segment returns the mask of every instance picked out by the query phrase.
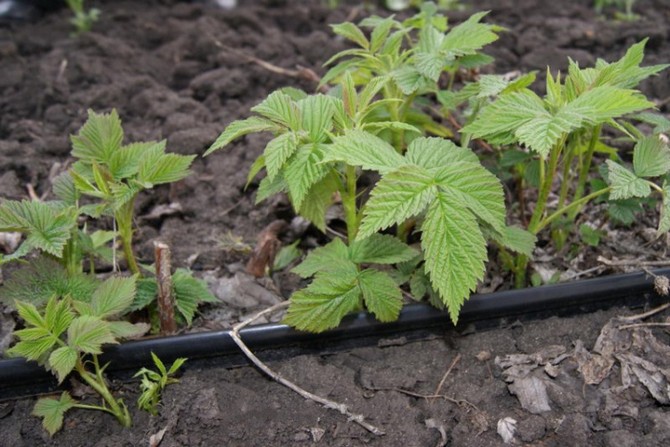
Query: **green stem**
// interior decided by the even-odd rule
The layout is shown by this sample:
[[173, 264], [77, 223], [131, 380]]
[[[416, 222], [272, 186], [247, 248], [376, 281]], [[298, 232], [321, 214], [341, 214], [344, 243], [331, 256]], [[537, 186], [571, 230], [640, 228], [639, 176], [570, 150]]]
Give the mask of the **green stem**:
[[[398, 153], [402, 154], [403, 148], [403, 140], [404, 136], [398, 131], [393, 131], [393, 140], [392, 144]], [[400, 106], [395, 102], [390, 102], [388, 105], [390, 117], [392, 121], [397, 122], [400, 120]], [[383, 88], [384, 98], [387, 99], [393, 99], [398, 98], [391, 89], [388, 84]]]
[[[594, 127], [584, 159], [580, 166], [577, 186], [573, 198], [572, 203], [578, 201], [583, 197], [587, 180], [589, 175], [596, 146], [599, 140], [602, 128], [602, 124], [601, 124]], [[571, 212], [570, 217], [572, 221], [582, 208], [577, 207]]]
[[109, 412], [114, 415], [122, 426], [129, 427], [133, 424], [128, 410], [122, 402], [115, 399], [109, 390], [105, 381], [102, 375], [102, 371], [99, 366], [97, 356], [93, 355], [95, 370], [95, 375], [87, 371], [80, 357], [77, 361], [75, 367], [81, 378], [102, 397], [109, 408], [92, 406], [92, 409], [96, 409]]
[[565, 205], [570, 186], [572, 183], [572, 164], [575, 157], [575, 145], [573, 140], [572, 144], [569, 144], [563, 162], [562, 179], [559, 196], [558, 208], [561, 208]]
[[345, 181], [346, 183], [341, 190], [340, 193], [345, 214], [345, 220], [347, 227], [347, 236], [350, 244], [354, 241], [358, 231], [359, 221], [356, 204], [356, 185], [357, 181], [356, 170], [354, 166], [347, 165], [345, 169]]
[[541, 221], [538, 225], [537, 233], [538, 232], [545, 228], [555, 220], [565, 213], [569, 213], [575, 209], [581, 209], [582, 206], [591, 200], [599, 196], [610, 192], [612, 188], [611, 187], [607, 187], [594, 192], [577, 200], [562, 208], [556, 211]]
[[129, 270], [134, 274], [141, 275], [140, 269], [135, 257], [132, 246], [133, 230], [133, 216], [134, 204], [136, 196], [134, 197], [123, 205], [117, 212], [116, 210], [114, 217], [117, 223], [119, 233], [121, 240], [123, 252], [128, 265]]

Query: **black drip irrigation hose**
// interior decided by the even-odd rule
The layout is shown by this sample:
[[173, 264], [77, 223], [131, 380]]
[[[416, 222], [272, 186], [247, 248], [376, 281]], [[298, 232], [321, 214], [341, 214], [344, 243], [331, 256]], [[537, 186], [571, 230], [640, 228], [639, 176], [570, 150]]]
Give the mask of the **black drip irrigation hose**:
[[[459, 319], [459, 327], [474, 323], [483, 327], [500, 324], [500, 319], [541, 318], [557, 315], [571, 315], [603, 309], [618, 305], [643, 306], [659, 299], [653, 288], [653, 278], [648, 274], [641, 272], [517, 290], [513, 290], [482, 295], [474, 295], [464, 304]], [[251, 326], [240, 331], [240, 336], [251, 350], [256, 351], [272, 348], [284, 348], [296, 345], [320, 343], [332, 344], [347, 339], [405, 333], [414, 330], [439, 327], [444, 328], [454, 328], [447, 313], [425, 304], [417, 303], [406, 306], [401, 312], [399, 320], [392, 323], [381, 323], [368, 314], [363, 312], [346, 317], [338, 328], [319, 334], [300, 332], [281, 324], [267, 324]], [[187, 357], [191, 360], [234, 355], [238, 356], [241, 352], [230, 336], [230, 331], [216, 331], [130, 341], [109, 347], [100, 359], [103, 364], [110, 362], [107, 372], [122, 371], [151, 365], [151, 352], [167, 363], [179, 357]], [[17, 359], [0, 360], [0, 400], [34, 394], [39, 389], [52, 389], [55, 382], [52, 375], [34, 362]], [[655, 275], [670, 275], [670, 269], [655, 270]]]

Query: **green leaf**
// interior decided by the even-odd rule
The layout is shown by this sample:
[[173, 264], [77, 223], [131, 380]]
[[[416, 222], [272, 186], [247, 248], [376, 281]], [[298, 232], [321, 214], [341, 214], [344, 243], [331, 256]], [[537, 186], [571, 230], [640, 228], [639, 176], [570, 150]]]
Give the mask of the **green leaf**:
[[91, 300], [91, 308], [94, 316], [104, 319], [124, 313], [132, 305], [136, 291], [136, 277], [118, 277], [112, 277], [103, 282], [95, 291]]
[[296, 210], [300, 210], [304, 200], [313, 185], [323, 178], [327, 173], [329, 168], [326, 164], [322, 163], [326, 146], [318, 144], [312, 144], [301, 147], [295, 155], [288, 162], [284, 172], [284, 177], [290, 194], [291, 200]]
[[56, 257], [60, 258], [67, 242], [71, 236], [71, 232], [76, 223], [76, 214], [72, 207], [61, 208], [52, 202], [30, 201], [6, 201], [0, 205], [0, 231], [18, 231], [26, 233], [28, 236], [26, 241], [31, 247], [40, 249]]
[[[279, 90], [272, 93], [263, 101], [250, 110], [274, 122], [293, 130], [298, 130], [300, 115], [297, 105], [289, 95]], [[260, 130], [255, 130], [252, 132], [257, 132]]]
[[613, 200], [608, 203], [608, 213], [611, 219], [624, 225], [629, 226], [635, 222], [637, 214], [643, 210], [642, 205], [638, 199], [627, 199], [623, 200]]
[[342, 318], [359, 307], [361, 292], [356, 283], [356, 269], [338, 271], [338, 274], [326, 274], [317, 275], [313, 282], [307, 287], [294, 293], [291, 298], [291, 302], [283, 322], [300, 330], [312, 332], [321, 332], [338, 326]]
[[581, 240], [588, 245], [593, 247], [597, 247], [599, 245], [601, 237], [605, 234], [602, 230], [598, 230], [585, 223], [580, 225], [579, 230]]
[[80, 197], [80, 195], [75, 186], [74, 181], [70, 173], [66, 171], [55, 177], [52, 182], [52, 189], [56, 197], [64, 202], [68, 205], [75, 206]]
[[321, 271], [326, 271], [350, 263], [349, 256], [349, 249], [341, 239], [333, 239], [330, 243], [312, 250], [303, 261], [302, 263], [290, 270], [303, 278], [307, 278]]
[[445, 192], [468, 208], [478, 217], [502, 234], [505, 232], [505, 221], [506, 211], [502, 186], [498, 178], [478, 163], [462, 162], [456, 162], [435, 171], [435, 180]]
[[651, 192], [648, 182], [638, 177], [632, 172], [612, 160], [607, 160], [608, 172], [608, 179], [612, 189], [610, 193], [610, 199], [615, 200], [622, 199], [626, 199], [634, 197], [647, 197]]
[[593, 125], [606, 122], [611, 119], [620, 117], [624, 115], [655, 107], [653, 103], [649, 101], [641, 94], [638, 91], [619, 88], [607, 85], [603, 85], [592, 89], [582, 94], [577, 98], [565, 107], [571, 111], [582, 115], [586, 121]]
[[425, 267], [433, 285], [445, 302], [454, 325], [458, 320], [459, 312], [465, 300], [476, 287], [478, 281], [482, 279], [485, 271], [485, 262], [487, 258], [486, 242], [474, 216], [469, 212], [464, 204], [444, 193], [439, 193], [431, 203], [422, 226], [422, 247], [424, 251]]
[[371, 193], [370, 197], [364, 209], [364, 216], [358, 233], [357, 240], [361, 240], [380, 230], [403, 221], [422, 212], [427, 205], [434, 199], [437, 192], [437, 188], [433, 178], [428, 171], [423, 168], [411, 165], [407, 165], [400, 168], [383, 176]]
[[287, 132], [270, 141], [267, 145], [263, 153], [268, 176], [272, 181], [286, 163], [286, 161], [296, 152], [298, 142], [294, 132]]
[[279, 130], [279, 126], [272, 122], [262, 118], [256, 117], [251, 117], [244, 120], [233, 121], [219, 136], [211, 146], [207, 150], [203, 156], [207, 156], [213, 152], [224, 147], [234, 140], [251, 133], [270, 131], [275, 131]]
[[369, 311], [373, 313], [378, 320], [384, 322], [389, 322], [397, 320], [402, 306], [402, 293], [391, 277], [386, 273], [371, 269], [366, 269], [359, 273], [358, 278], [358, 284], [366, 306]]
[[277, 254], [273, 263], [272, 268], [273, 271], [281, 271], [292, 263], [297, 259], [301, 257], [302, 251], [298, 247], [299, 242], [300, 244], [300, 239], [298, 239], [290, 244], [282, 247]]
[[206, 302], [218, 302], [218, 300], [210, 291], [205, 281], [195, 278], [189, 270], [180, 268], [176, 270], [172, 276], [173, 286], [175, 294], [175, 304], [179, 312], [189, 326], [192, 324], [192, 320], [199, 304]]
[[117, 151], [121, 146], [123, 138], [123, 132], [118, 114], [114, 108], [109, 114], [98, 114], [89, 109], [87, 121], [79, 131], [78, 135], [71, 136], [71, 140], [73, 148], [72, 152], [72, 156], [88, 162], [108, 163], [113, 153]]
[[196, 155], [187, 156], [169, 153], [165, 153], [165, 141], [163, 141], [145, 150], [142, 157], [139, 162], [137, 178], [145, 187], [152, 187], [152, 185], [175, 182], [184, 178], [190, 174], [189, 168]]
[[547, 115], [542, 99], [530, 90], [526, 89], [503, 95], [495, 101], [481, 110], [474, 122], [462, 128], [461, 132], [471, 134], [476, 138], [483, 138], [492, 143], [507, 144], [516, 141], [515, 130], [536, 117]]
[[373, 135], [368, 132], [360, 130], [349, 130], [342, 136], [335, 138], [334, 142], [325, 154], [324, 161], [341, 161], [353, 166], [360, 166], [364, 169], [375, 170], [381, 173], [386, 173], [404, 164], [404, 159], [392, 146], [380, 138]]
[[54, 338], [58, 337], [66, 331], [74, 317], [67, 299], [60, 299], [56, 296], [52, 296], [47, 303], [45, 310], [45, 317], [46, 326], [53, 336]]
[[362, 31], [354, 24], [350, 22], [345, 22], [343, 23], [331, 25], [334, 33], [354, 42], [364, 49], [369, 49], [370, 44]]
[[42, 316], [34, 304], [19, 301], [15, 303], [19, 316], [25, 321], [27, 325], [35, 326], [35, 327], [47, 329], [48, 327], [46, 321]]
[[506, 226], [503, 235], [501, 243], [506, 247], [517, 253], [525, 255], [530, 258], [533, 254], [537, 238], [531, 233], [521, 228], [513, 226]]
[[257, 204], [271, 196], [278, 194], [287, 190], [288, 188], [287, 183], [284, 179], [282, 175], [278, 175], [272, 180], [268, 177], [263, 178], [260, 182], [258, 188], [256, 197], [255, 202]]
[[490, 25], [480, 23], [481, 19], [489, 12], [479, 12], [471, 16], [464, 22], [454, 27], [445, 37], [441, 44], [441, 50], [446, 51], [447, 56], [452, 58], [476, 53], [480, 49], [498, 39], [496, 32], [497, 27]]
[[373, 234], [366, 239], [354, 241], [349, 249], [350, 259], [356, 263], [393, 264], [408, 261], [416, 257], [419, 253], [395, 237], [390, 235]]
[[441, 138], [415, 138], [409, 145], [405, 157], [408, 162], [427, 169], [433, 169], [442, 167], [451, 163], [464, 161], [479, 164], [479, 159], [469, 148], [461, 148], [455, 145], [452, 141]]
[[139, 162], [145, 152], [158, 145], [164, 148], [165, 142], [148, 141], [150, 142], [137, 142], [126, 145], [114, 152], [111, 156], [107, 166], [114, 180], [119, 181], [123, 179], [129, 178], [137, 174], [139, 167]]
[[566, 135], [581, 125], [583, 117], [566, 108], [562, 108], [558, 113], [552, 115], [547, 112], [523, 123], [515, 131], [515, 135], [518, 141], [537, 152], [543, 157], [547, 157], [554, 146]]
[[34, 415], [43, 418], [43, 425], [50, 435], [54, 434], [62, 428], [64, 413], [75, 406], [76, 402], [70, 396], [68, 392], [63, 392], [60, 399], [46, 398], [40, 398], [37, 402], [32, 413]]
[[665, 234], [670, 228], [670, 185], [667, 181], [663, 183], [663, 198], [660, 215], [659, 223], [657, 231], [657, 235]]
[[633, 160], [634, 171], [637, 176], [642, 177], [656, 177], [664, 175], [670, 171], [670, 149], [667, 144], [662, 141], [656, 136], [652, 136], [643, 138], [637, 142], [634, 149]]
[[299, 212], [301, 216], [307, 219], [322, 232], [326, 232], [326, 213], [328, 209], [334, 202], [334, 193], [338, 191], [340, 180], [335, 172], [331, 172], [318, 182], [312, 186], [304, 200]]
[[96, 316], [83, 315], [74, 319], [68, 329], [68, 345], [79, 352], [94, 354], [102, 354], [101, 346], [104, 344], [118, 344], [111, 331], [107, 322]]
[[403, 66], [395, 70], [391, 74], [392, 78], [401, 90], [403, 94], [410, 95], [414, 93], [428, 88], [432, 81], [421, 74], [416, 68], [409, 66]]
[[319, 93], [318, 95], [312, 95], [298, 102], [298, 106], [301, 114], [302, 124], [302, 129], [306, 131], [309, 135], [311, 142], [320, 143], [324, 142], [327, 138], [327, 134], [332, 128], [333, 117], [335, 110], [332, 102], [332, 98]]
[[79, 354], [72, 348], [68, 346], [63, 346], [53, 351], [49, 357], [48, 362], [51, 370], [55, 372], [58, 378], [58, 383], [61, 384], [68, 374], [74, 369]]
[[119, 339], [124, 339], [126, 340], [139, 338], [148, 332], [151, 328], [149, 324], [145, 323], [135, 323], [135, 324], [125, 321], [114, 321], [108, 322], [108, 326], [114, 338]]
[[377, 24], [373, 29], [371, 33], [370, 44], [370, 52], [375, 53], [379, 51], [389, 35], [391, 30], [396, 23], [393, 17], [388, 17]]

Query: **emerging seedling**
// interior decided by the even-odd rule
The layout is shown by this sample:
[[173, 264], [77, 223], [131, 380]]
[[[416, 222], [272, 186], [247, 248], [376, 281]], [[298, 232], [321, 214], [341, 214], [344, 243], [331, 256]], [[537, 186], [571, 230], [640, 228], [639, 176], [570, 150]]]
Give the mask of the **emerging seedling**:
[[93, 8], [86, 10], [84, 6], [84, 0], [65, 0], [68, 6], [74, 15], [69, 21], [75, 26], [77, 35], [89, 31], [94, 23], [99, 19], [100, 12], [97, 8]]
[[179, 380], [173, 377], [186, 361], [186, 358], [177, 358], [168, 370], [158, 356], [157, 357], [152, 351], [151, 355], [158, 372], [145, 368], [140, 369], [133, 377], [141, 377], [141, 382], [140, 387], [142, 392], [137, 401], [138, 407], [148, 412], [153, 415], [157, 415], [162, 392], [167, 385], [180, 382]]

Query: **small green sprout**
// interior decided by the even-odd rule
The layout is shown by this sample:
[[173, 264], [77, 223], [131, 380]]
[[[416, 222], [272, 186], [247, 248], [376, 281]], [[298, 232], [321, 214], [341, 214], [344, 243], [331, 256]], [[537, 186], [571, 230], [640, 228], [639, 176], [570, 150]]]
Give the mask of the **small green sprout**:
[[138, 407], [148, 412], [154, 416], [158, 414], [158, 405], [160, 402], [162, 392], [167, 385], [180, 382], [177, 378], [172, 377], [181, 367], [186, 362], [187, 358], [177, 358], [168, 370], [158, 356], [152, 352], [151, 355], [158, 372], [145, 368], [140, 369], [133, 377], [141, 377], [140, 387], [142, 392], [137, 401]]
[[100, 10], [96, 8], [92, 8], [87, 11], [84, 6], [84, 0], [65, 0], [68, 6], [74, 15], [69, 21], [76, 27], [76, 34], [80, 34], [89, 31], [94, 23], [99, 19], [100, 14]]

